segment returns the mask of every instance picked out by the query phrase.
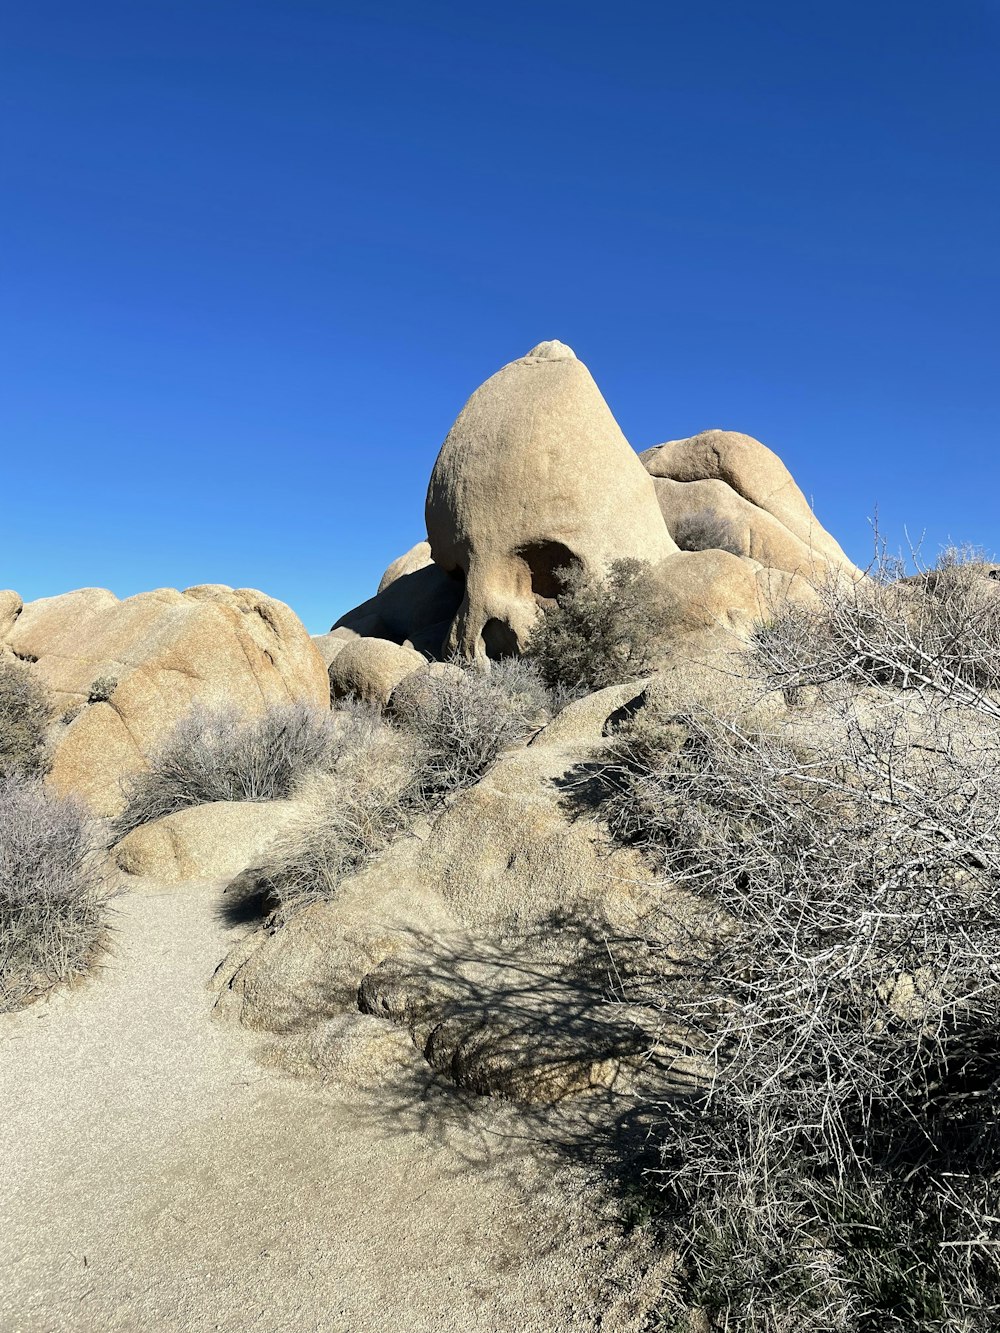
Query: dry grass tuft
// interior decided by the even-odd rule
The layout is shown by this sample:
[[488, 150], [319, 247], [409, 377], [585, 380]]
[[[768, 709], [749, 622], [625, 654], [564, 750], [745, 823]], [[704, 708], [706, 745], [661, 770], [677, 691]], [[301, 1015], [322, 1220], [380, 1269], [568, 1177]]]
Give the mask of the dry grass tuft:
[[57, 983], [72, 980], [88, 972], [107, 926], [107, 892], [103, 843], [80, 805], [49, 793], [37, 779], [0, 781], [0, 1010], [10, 1010], [28, 1002]]
[[414, 811], [413, 783], [418, 761], [415, 744], [383, 721], [370, 716], [370, 727], [352, 729], [353, 748], [346, 748], [332, 772], [315, 772], [299, 786], [299, 809], [268, 852], [265, 864], [254, 874], [260, 889], [278, 910], [278, 922], [300, 906], [335, 896], [343, 879], [359, 871], [410, 825]]
[[744, 555], [744, 547], [730, 521], [711, 508], [704, 508], [682, 515], [675, 523], [671, 534], [678, 547], [684, 551], [698, 551], [720, 549], [739, 556]]
[[113, 823], [113, 838], [118, 841], [134, 828], [190, 806], [213, 801], [260, 801], [290, 797], [296, 784], [311, 772], [331, 771], [345, 752], [352, 751], [371, 726], [369, 714], [362, 706], [347, 707], [332, 713], [302, 704], [274, 706], [258, 717], [247, 717], [229, 708], [213, 712], [198, 706], [177, 724], [158, 750], [149, 757], [147, 768], [127, 781], [127, 807]]

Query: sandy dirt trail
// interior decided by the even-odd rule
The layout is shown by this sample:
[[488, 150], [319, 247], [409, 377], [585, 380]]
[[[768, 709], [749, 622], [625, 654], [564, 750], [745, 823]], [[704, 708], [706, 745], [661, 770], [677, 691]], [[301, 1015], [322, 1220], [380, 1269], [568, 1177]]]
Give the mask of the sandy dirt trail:
[[456, 1135], [447, 1142], [369, 1111], [352, 1090], [297, 1081], [258, 1064], [253, 1036], [213, 1022], [207, 981], [235, 935], [217, 919], [218, 890], [210, 886], [164, 891], [150, 885], [117, 899], [115, 946], [97, 978], [14, 1015], [0, 1016], [0, 1100], [4, 1125], [0, 1187], [0, 1328], [5, 1333], [132, 1330], [220, 1330], [421, 1333], [425, 1330], [495, 1333], [595, 1329], [594, 1254], [572, 1228], [552, 1244], [544, 1172], [498, 1136], [494, 1152]]

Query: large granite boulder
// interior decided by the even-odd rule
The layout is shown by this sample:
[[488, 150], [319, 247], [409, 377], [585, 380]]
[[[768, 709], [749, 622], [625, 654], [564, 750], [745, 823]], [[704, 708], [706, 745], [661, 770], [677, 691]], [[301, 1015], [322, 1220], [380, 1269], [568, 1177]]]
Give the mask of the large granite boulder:
[[85, 589], [25, 604], [0, 637], [2, 647], [31, 666], [47, 684], [65, 721], [55, 736], [50, 781], [59, 791], [78, 794], [95, 814], [112, 817], [123, 808], [122, 778], [141, 769], [148, 754], [196, 702], [209, 707], [229, 706], [253, 715], [270, 705], [303, 700], [323, 708], [329, 705], [329, 685], [324, 661], [300, 621], [286, 605], [254, 590], [207, 585], [185, 590], [162, 589], [121, 600], [104, 589]]
[[654, 481], [657, 498], [667, 527], [683, 549], [724, 549], [762, 565], [819, 582], [831, 569], [859, 574], [832, 536], [821, 526], [806, 499], [778, 455], [750, 436], [731, 431], [709, 430], [691, 438], [667, 442], [639, 455]]

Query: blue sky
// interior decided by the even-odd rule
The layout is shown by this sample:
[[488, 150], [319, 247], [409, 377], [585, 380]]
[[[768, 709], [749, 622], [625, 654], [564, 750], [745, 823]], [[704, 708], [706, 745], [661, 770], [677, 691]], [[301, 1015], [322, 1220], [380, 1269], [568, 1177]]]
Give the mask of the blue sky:
[[119, 593], [213, 581], [260, 588], [291, 603], [314, 632], [372, 592], [385, 564], [421, 537], [425, 484], [442, 438], [470, 392], [493, 371], [543, 339], [562, 338], [587, 362], [627, 435], [638, 449], [715, 425], [752, 433], [778, 451], [851, 555], [866, 559], [874, 508], [893, 544], [924, 530], [929, 551], [952, 537], [999, 548], [1000, 6], [999, 0], [673, 3], [355, 3], [241, 0], [31, 0], [0, 15], [0, 582], [30, 598], [91, 584]]

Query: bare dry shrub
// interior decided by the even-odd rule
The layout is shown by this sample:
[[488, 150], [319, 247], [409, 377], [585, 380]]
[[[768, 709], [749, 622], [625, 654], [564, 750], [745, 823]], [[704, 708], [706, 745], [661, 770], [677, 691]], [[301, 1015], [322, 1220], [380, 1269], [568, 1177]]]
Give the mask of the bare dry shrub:
[[685, 551], [700, 551], [712, 549], [721, 549], [741, 557], [745, 554], [744, 547], [730, 520], [710, 508], [703, 508], [683, 515], [674, 524], [671, 534], [678, 547]]
[[126, 781], [127, 806], [113, 824], [114, 839], [119, 840], [134, 828], [190, 806], [215, 801], [259, 801], [289, 797], [297, 783], [313, 771], [331, 771], [344, 753], [356, 749], [373, 723], [362, 707], [345, 708], [330, 712], [299, 703], [272, 707], [257, 717], [248, 717], [230, 708], [213, 711], [197, 706], [179, 722], [149, 759], [147, 768]]
[[619, 837], [645, 847], [670, 884], [703, 902], [683, 977], [631, 995], [680, 1027], [703, 1070], [700, 1091], [665, 1104], [657, 1129], [663, 1160], [657, 1177], [684, 1275], [671, 1306], [677, 1329], [698, 1309], [704, 1327], [778, 1333], [827, 1330], [986, 1333], [1000, 1316], [1000, 911], [1000, 735], [990, 710], [975, 705], [973, 690], [916, 693], [826, 685], [818, 705], [769, 728], [694, 707], [662, 726], [659, 744], [623, 740], [603, 773], [608, 820]]
[[310, 902], [334, 896], [344, 878], [358, 872], [410, 825], [414, 811], [414, 774], [419, 768], [418, 745], [386, 723], [369, 715], [364, 733], [358, 726], [353, 731], [354, 748], [346, 749], [331, 772], [315, 772], [298, 787], [299, 809], [268, 851], [265, 863], [255, 877], [278, 910], [277, 921]]
[[425, 676], [417, 689], [399, 698], [394, 715], [398, 725], [418, 742], [419, 756], [414, 774], [414, 799], [419, 803], [431, 803], [476, 783], [497, 761], [506, 748], [524, 739], [543, 723], [547, 714], [538, 712], [540, 698], [533, 674], [499, 664], [494, 675], [467, 670]]
[[549, 688], [535, 662], [523, 658], [507, 657], [490, 662], [489, 683], [504, 693], [510, 701], [510, 706], [515, 713], [540, 726], [544, 725], [569, 701], [560, 690]]
[[647, 563], [630, 558], [613, 562], [605, 579], [595, 578], [578, 567], [566, 571], [564, 588], [555, 607], [547, 610], [532, 633], [526, 653], [549, 687], [583, 694], [648, 674], [655, 664], [661, 644], [662, 597], [652, 569]]
[[16, 1008], [58, 983], [71, 980], [87, 973], [107, 926], [107, 894], [103, 843], [80, 805], [46, 791], [40, 780], [0, 780], [0, 1012]]
[[979, 551], [966, 547], [947, 549], [934, 567], [905, 578], [898, 562], [880, 553], [869, 578], [856, 582], [840, 574], [819, 587], [816, 607], [788, 607], [758, 633], [757, 653], [772, 682], [792, 696], [802, 687], [843, 680], [920, 692], [931, 692], [1000, 717], [1000, 701], [989, 696], [1000, 689], [1000, 584]]
[[30, 776], [44, 772], [47, 766], [45, 738], [52, 711], [49, 693], [42, 680], [20, 663], [0, 660], [0, 780], [15, 773]]

